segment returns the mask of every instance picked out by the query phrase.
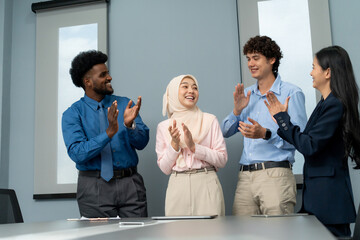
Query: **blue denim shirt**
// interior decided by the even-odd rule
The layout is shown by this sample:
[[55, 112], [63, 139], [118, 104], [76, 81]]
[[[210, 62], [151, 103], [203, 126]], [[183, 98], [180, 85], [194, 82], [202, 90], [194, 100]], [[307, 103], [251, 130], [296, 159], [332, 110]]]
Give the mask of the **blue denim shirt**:
[[[290, 144], [278, 136], [277, 133], [278, 125], [273, 120], [264, 102], [266, 99], [266, 94], [261, 94], [256, 83], [255, 84], [245, 89], [245, 95], [250, 89], [251, 93], [250, 100], [248, 106], [243, 110], [239, 116], [235, 116], [232, 111], [223, 121], [221, 125], [221, 129], [225, 138], [227, 138], [238, 132], [239, 122], [240, 121], [250, 124], [252, 123], [248, 121], [248, 117], [258, 122], [262, 127], [270, 129], [272, 133], [270, 140], [258, 139], [252, 139], [244, 137], [244, 146], [242, 155], [239, 163], [246, 165], [267, 161], [282, 161], [287, 160], [294, 164], [294, 156], [295, 150], [294, 146]], [[299, 125], [302, 131], [306, 125], [307, 119], [305, 109], [305, 97], [301, 89], [293, 84], [282, 81], [279, 73], [270, 90], [274, 93], [280, 102], [284, 103], [287, 97], [290, 96], [288, 108], [288, 113], [291, 118], [291, 122], [295, 125]]]
[[63, 113], [62, 122], [62, 130], [65, 143], [69, 156], [76, 164], [76, 168], [83, 171], [92, 170], [101, 170], [101, 152], [105, 145], [110, 142], [112, 153], [114, 169], [120, 169], [137, 166], [138, 162], [138, 157], [135, 149], [141, 150], [146, 146], [149, 140], [149, 129], [142, 121], [139, 114], [135, 120], [136, 126], [133, 130], [125, 127], [123, 123], [123, 113], [130, 99], [113, 95], [108, 95], [101, 101], [105, 108], [107, 116], [107, 108], [110, 107], [113, 101], [117, 99], [119, 113], [118, 117], [119, 129], [117, 133], [110, 139], [105, 131], [100, 133], [98, 102], [85, 95], [80, 100], [76, 102]]

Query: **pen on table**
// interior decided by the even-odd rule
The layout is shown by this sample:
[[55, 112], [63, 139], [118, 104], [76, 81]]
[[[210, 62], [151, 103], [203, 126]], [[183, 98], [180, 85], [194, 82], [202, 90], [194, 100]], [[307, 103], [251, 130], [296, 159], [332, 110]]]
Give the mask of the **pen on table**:
[[83, 220], [88, 221], [105, 221], [111, 219], [106, 217], [102, 218], [98, 217], [100, 218], [79, 218], [81, 219], [77, 218], [70, 218], [66, 220], [71, 221], [85, 221]]

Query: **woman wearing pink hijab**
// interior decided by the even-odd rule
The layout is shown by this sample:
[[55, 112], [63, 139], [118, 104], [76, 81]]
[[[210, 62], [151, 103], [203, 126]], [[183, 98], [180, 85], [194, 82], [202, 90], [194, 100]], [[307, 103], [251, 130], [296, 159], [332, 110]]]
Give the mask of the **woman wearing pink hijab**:
[[224, 215], [225, 211], [224, 200], [222, 188], [216, 173], [217, 169], [224, 167], [227, 161], [227, 154], [226, 147], [218, 121], [214, 115], [202, 112], [196, 105], [199, 97], [198, 86], [197, 80], [192, 75], [181, 75], [172, 79], [168, 85], [163, 98], [163, 115], [167, 114], [168, 119], [159, 123], [157, 129], [156, 142], [157, 162], [159, 167], [165, 174], [170, 175], [168, 186], [166, 193], [165, 208], [165, 215], [169, 216], [184, 215]]

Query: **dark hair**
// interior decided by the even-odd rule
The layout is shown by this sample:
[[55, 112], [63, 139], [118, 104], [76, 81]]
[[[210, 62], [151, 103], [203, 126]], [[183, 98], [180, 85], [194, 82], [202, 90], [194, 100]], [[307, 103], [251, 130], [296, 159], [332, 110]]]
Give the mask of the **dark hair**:
[[359, 100], [358, 89], [353, 70], [351, 61], [347, 52], [341, 46], [331, 46], [321, 50], [315, 54], [320, 66], [324, 70], [330, 68], [331, 75], [330, 84], [331, 93], [342, 102], [344, 108], [344, 112], [342, 117], [343, 127], [342, 129], [345, 149], [345, 162], [350, 157], [352, 161], [355, 161], [355, 169], [360, 169], [360, 136], [359, 132], [360, 128], [360, 124], [358, 106]]
[[108, 59], [107, 55], [101, 52], [101, 51], [94, 50], [90, 50], [85, 52], [81, 52], [72, 60], [71, 67], [69, 71], [70, 74], [73, 82], [75, 86], [84, 88], [84, 86], [83, 79], [85, 75], [94, 65], [101, 64], [105, 63]]
[[273, 71], [275, 77], [277, 76], [279, 64], [280, 64], [280, 59], [283, 57], [280, 48], [275, 41], [274, 41], [270, 38], [266, 36], [256, 36], [254, 37], [249, 39], [247, 43], [244, 45], [243, 50], [243, 54], [245, 55], [249, 53], [260, 53], [266, 57], [268, 59], [275, 58], [275, 63], [273, 64], [272, 73]]

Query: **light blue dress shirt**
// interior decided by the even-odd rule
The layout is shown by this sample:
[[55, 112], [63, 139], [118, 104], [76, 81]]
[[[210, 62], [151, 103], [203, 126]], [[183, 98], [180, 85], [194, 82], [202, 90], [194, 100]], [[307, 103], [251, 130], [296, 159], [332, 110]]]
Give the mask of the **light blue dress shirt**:
[[146, 146], [149, 140], [149, 129], [142, 121], [140, 114], [135, 118], [136, 128], [132, 129], [126, 128], [123, 123], [123, 113], [130, 99], [113, 95], [106, 95], [102, 101], [107, 115], [107, 108], [110, 107], [113, 101], [117, 100], [119, 113], [118, 117], [119, 129], [117, 133], [110, 139], [105, 131], [100, 132], [99, 111], [99, 103], [85, 95], [80, 100], [76, 102], [63, 113], [62, 122], [62, 128], [63, 136], [68, 153], [70, 157], [76, 164], [76, 168], [83, 171], [92, 170], [101, 170], [101, 151], [110, 141], [114, 170], [138, 166], [138, 158], [136, 149], [141, 150]]
[[[247, 120], [250, 118], [258, 122], [262, 127], [270, 129], [272, 133], [270, 140], [258, 139], [253, 139], [244, 137], [244, 146], [242, 155], [240, 160], [240, 164], [247, 165], [267, 161], [282, 161], [287, 160], [293, 164], [295, 160], [294, 157], [295, 150], [294, 146], [290, 144], [278, 136], [277, 133], [278, 125], [273, 120], [264, 102], [266, 99], [266, 94], [262, 95], [258, 89], [258, 85], [255, 84], [245, 89], [245, 95], [250, 90], [251, 92], [249, 104], [243, 110], [239, 116], [235, 116], [233, 111], [224, 119], [221, 125], [221, 129], [224, 137], [227, 138], [238, 132], [239, 121], [242, 121], [248, 124], [253, 124]], [[291, 117], [291, 121], [294, 125], [298, 125], [303, 130], [306, 124], [307, 120], [305, 109], [305, 96], [300, 88], [290, 83], [282, 81], [279, 73], [270, 90], [274, 93], [280, 102], [284, 103], [287, 97], [290, 96], [288, 108], [288, 113]]]

